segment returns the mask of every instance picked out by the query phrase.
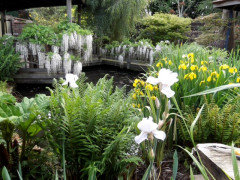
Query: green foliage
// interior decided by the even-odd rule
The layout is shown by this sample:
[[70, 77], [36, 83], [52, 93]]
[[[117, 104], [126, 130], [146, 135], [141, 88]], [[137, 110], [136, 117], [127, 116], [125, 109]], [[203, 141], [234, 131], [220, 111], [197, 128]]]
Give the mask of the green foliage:
[[[207, 48], [199, 45], [195, 43], [189, 44], [176, 45], [172, 44], [159, 43], [161, 48], [161, 52], [154, 57], [160, 60], [158, 62], [154, 68], [150, 70], [150, 74], [155, 75], [154, 72], [158, 71], [162, 68], [166, 68], [178, 73], [179, 82], [173, 86], [174, 91], [177, 92], [175, 96], [177, 100], [180, 107], [181, 108], [186, 105], [196, 110], [197, 107], [200, 107], [204, 99], [200, 96], [188, 98], [182, 98], [182, 97], [197, 93], [205, 90], [221, 86], [238, 82], [240, 81], [238, 69], [240, 68], [240, 63], [236, 60], [240, 57], [238, 53], [233, 53], [228, 55], [227, 51], [219, 49], [211, 48]], [[216, 103], [221, 107], [225, 99], [227, 99], [229, 94], [225, 94], [223, 97], [223, 92], [218, 92], [214, 97]], [[229, 68], [234, 69], [234, 67], [238, 70], [234, 72], [229, 73]], [[223, 64], [227, 65], [227, 69], [223, 70], [221, 69]], [[197, 76], [189, 78], [189, 74]], [[214, 79], [212, 78], [214, 74], [218, 77]], [[191, 66], [196, 67], [196, 69], [192, 69]], [[207, 95], [209, 101], [211, 96]], [[189, 57], [193, 55], [193, 60]], [[205, 70], [201, 69], [205, 67]], [[169, 63], [170, 60], [172, 64]]]
[[11, 178], [8, 172], [6, 167], [3, 167], [2, 172], [2, 176], [3, 180], [11, 180]]
[[0, 81], [8, 80], [12, 80], [13, 77], [17, 72], [21, 66], [19, 54], [15, 52], [14, 43], [14, 39], [13, 37], [5, 36], [2, 38], [0, 38], [0, 77]]
[[151, 39], [154, 44], [163, 40], [165, 40], [174, 41], [187, 39], [186, 33], [191, 30], [190, 29], [191, 19], [187, 18], [181, 18], [175, 15], [165, 14], [161, 13], [157, 13], [152, 16], [148, 16], [144, 18], [141, 22], [141, 23], [143, 27], [141, 31], [140, 32], [139, 39]]
[[[24, 172], [26, 171], [30, 172], [25, 177], [33, 178], [38, 174], [44, 172], [45, 176], [41, 175], [42, 177], [51, 176], [53, 172], [51, 172], [50, 163], [54, 161], [54, 156], [50, 156], [47, 152], [42, 152], [41, 155], [33, 151], [33, 147], [43, 140], [38, 138], [42, 136], [40, 132], [45, 124], [41, 119], [48, 113], [49, 103], [49, 98], [45, 95], [38, 94], [35, 98], [29, 99], [25, 97], [21, 103], [16, 103], [16, 99], [11, 95], [7, 93], [0, 92], [0, 135], [3, 139], [5, 144], [8, 155], [11, 160], [10, 165], [14, 167], [20, 162], [22, 162]], [[20, 146], [18, 141], [15, 139], [13, 139], [13, 134], [15, 137], [17, 133], [20, 138], [21, 138], [22, 142]], [[16, 175], [16, 171], [11, 172]], [[19, 146], [22, 148], [19, 152]], [[35, 163], [37, 159], [38, 163]], [[42, 166], [44, 164], [47, 166]]]
[[[238, 97], [235, 97], [234, 103], [230, 101], [221, 108], [213, 101], [209, 103], [205, 100], [205, 107], [201, 115], [195, 125], [195, 128], [193, 132], [193, 136], [197, 144], [198, 143], [211, 143], [211, 142], [215, 143], [230, 144], [233, 142], [240, 143], [240, 134], [238, 129], [240, 128], [240, 114], [239, 110], [240, 104], [238, 103], [239, 99]], [[184, 142], [190, 142], [190, 137], [188, 136], [182, 121], [178, 121], [179, 127], [183, 127], [183, 129], [179, 128], [180, 133], [179, 138]], [[186, 118], [188, 128], [193, 122], [195, 114], [190, 107], [185, 109], [184, 117]]]
[[[217, 8], [213, 9], [213, 7], [212, 0], [184, 0], [180, 1], [172, 0], [154, 0], [150, 2], [149, 6], [149, 10], [154, 14], [158, 12], [165, 13], [170, 13], [179, 15], [179, 10], [178, 8], [181, 7], [182, 11], [183, 12], [180, 12], [184, 17], [188, 17], [195, 18], [202, 15], [207, 15], [214, 12], [219, 11]], [[179, 3], [180, 6], [178, 6], [178, 1]]]
[[8, 92], [8, 85], [6, 81], [0, 81], [0, 91], [3, 92]]
[[232, 163], [234, 172], [234, 178], [237, 180], [239, 180], [240, 178], [239, 168], [238, 165], [235, 152], [234, 149], [234, 145], [232, 142], [231, 154], [232, 158], [230, 159], [232, 159]]
[[39, 25], [35, 24], [31, 24], [29, 25], [24, 27], [24, 28], [20, 36], [19, 35], [19, 40], [24, 41], [28, 41], [37, 44], [37, 43], [39, 44], [54, 45], [59, 44], [59, 39], [57, 35], [54, 31], [50, 26]]
[[59, 23], [58, 23], [56, 27], [48, 25], [45, 25], [31, 24], [27, 26], [25, 26], [21, 34], [18, 38], [21, 41], [28, 41], [32, 43], [38, 44], [49, 45], [55, 45], [60, 46], [62, 39], [62, 35], [66, 33], [69, 34], [73, 33], [74, 31], [81, 35], [88, 35], [92, 34], [92, 32], [86, 29], [84, 29], [80, 28], [80, 26], [74, 23], [70, 23], [67, 21], [63, 21]]
[[143, 14], [147, 4], [147, 1], [143, 0], [137, 0], [139, 1], [131, 0], [103, 0], [105, 1], [97, 0], [87, 0], [86, 2], [87, 8], [89, 8], [90, 12], [93, 16], [94, 27], [96, 34], [101, 36], [106, 35], [108, 35], [111, 39], [112, 40], [121, 40], [135, 30], [135, 25], [137, 21], [141, 18]]
[[222, 19], [222, 17], [221, 13], [214, 13], [206, 16], [201, 16], [195, 19], [194, 22], [203, 24], [199, 30], [201, 34], [195, 39], [197, 43], [207, 46], [214, 46], [218, 45], [215, 43], [225, 39], [224, 27], [227, 25], [227, 20]]
[[84, 35], [89, 35], [93, 33], [91, 31], [86, 29], [82, 29], [78, 24], [74, 23], [69, 23], [69, 21], [63, 21], [59, 23], [56, 30], [57, 33], [63, 34], [67, 33], [68, 34], [75, 32], [77, 32], [77, 34]]
[[66, 20], [66, 6], [61, 6], [63, 7], [47, 7], [39, 8], [29, 9], [29, 15], [34, 22], [38, 24], [48, 26], [48, 25], [56, 27], [59, 21], [60, 22]]
[[135, 118], [128, 98], [125, 97], [125, 90], [116, 88], [113, 87], [113, 79], [107, 80], [106, 78], [100, 79], [96, 85], [83, 83], [85, 77], [81, 76], [79, 83], [78, 81], [79, 88], [75, 89], [64, 88], [57, 84], [55, 86], [55, 90], [51, 90], [51, 97], [50, 101], [51, 113], [51, 117], [45, 120], [46, 124], [46, 129], [45, 133], [47, 133], [49, 142], [60, 158], [62, 158], [63, 147], [62, 144], [64, 144], [65, 157], [66, 161], [67, 177], [80, 177], [85, 180], [88, 177], [98, 177], [104, 179], [113, 179], [125, 171], [130, 164], [137, 164], [141, 159], [131, 157], [132, 149], [133, 134], [129, 127]]
[[178, 168], [178, 157], [176, 149], [173, 156], [173, 175], [171, 179], [172, 180], [176, 180]]

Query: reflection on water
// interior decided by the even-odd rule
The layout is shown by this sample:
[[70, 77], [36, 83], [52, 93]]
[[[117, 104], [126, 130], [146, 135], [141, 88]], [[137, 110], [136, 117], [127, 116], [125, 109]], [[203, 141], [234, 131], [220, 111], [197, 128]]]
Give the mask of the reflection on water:
[[[120, 88], [126, 85], [127, 92], [131, 90], [134, 79], [140, 76], [141, 72], [138, 72], [130, 70], [125, 69], [121, 69], [118, 67], [106, 65], [103, 65], [99, 66], [84, 67], [82, 72], [85, 72], [87, 78], [87, 82], [93, 82], [95, 85], [99, 79], [103, 77], [107, 74], [109, 75], [109, 78], [114, 77], [114, 85]], [[45, 88], [47, 87], [51, 87], [51, 85], [29, 84], [18, 84], [15, 89], [13, 93], [16, 96], [21, 99], [24, 97], [34, 97], [35, 95], [40, 93], [50, 95], [49, 91]]]
[[103, 77], [107, 74], [109, 75], [109, 78], [113, 76], [114, 78], [114, 85], [120, 88], [126, 85], [127, 91], [129, 91], [131, 90], [134, 79], [140, 76], [141, 74], [141, 72], [134, 71], [125, 69], [120, 69], [119, 67], [111, 66], [103, 65], [105, 66], [95, 66], [83, 69], [84, 73], [85, 72], [87, 79], [88, 77], [87, 82], [93, 82], [95, 85], [99, 79]]

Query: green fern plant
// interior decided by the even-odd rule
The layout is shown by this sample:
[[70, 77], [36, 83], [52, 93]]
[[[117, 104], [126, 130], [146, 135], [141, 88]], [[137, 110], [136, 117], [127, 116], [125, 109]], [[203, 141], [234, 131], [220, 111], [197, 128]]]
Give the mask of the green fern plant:
[[140, 161], [140, 159], [132, 156], [134, 148], [129, 145], [133, 143], [133, 134], [130, 126], [134, 119], [133, 109], [130, 104], [130, 99], [125, 96], [125, 89], [114, 88], [113, 83], [113, 79], [108, 80], [107, 77], [100, 79], [96, 85], [84, 83], [85, 76], [81, 76], [78, 82], [79, 88], [73, 89], [67, 88], [63, 88], [61, 84], [55, 83], [55, 90], [50, 90], [51, 94], [50, 102], [51, 112], [51, 118], [46, 119], [45, 133], [47, 134], [48, 140], [51, 145], [60, 159], [62, 159], [63, 146], [62, 145], [64, 142], [65, 160], [66, 170], [68, 178], [77, 177], [84, 179], [91, 177], [103, 179], [112, 179], [122, 175], [121, 174], [131, 165], [136, 166]]
[[5, 36], [1, 38], [0, 39], [0, 77], [0, 81], [11, 80], [13, 79], [13, 77], [17, 72], [22, 65], [22, 64], [20, 61], [20, 57], [18, 53], [16, 53], [14, 46], [14, 38], [12, 37]]
[[[240, 134], [239, 130], [240, 126], [240, 118], [239, 105], [240, 105], [239, 101], [239, 97], [235, 97], [234, 104], [231, 99], [224, 105], [221, 107], [215, 103], [214, 98], [210, 102], [205, 98], [205, 107], [197, 123], [193, 132], [194, 134], [194, 138], [197, 143], [216, 142], [230, 145], [233, 142], [240, 143]], [[190, 140], [189, 136], [187, 136], [187, 132], [182, 122], [178, 120], [180, 137], [183, 142], [189, 142]], [[190, 108], [186, 107], [185, 110], [185, 116], [187, 124], [189, 128], [194, 119], [195, 115], [194, 111]], [[182, 129], [179, 127], [183, 127]]]

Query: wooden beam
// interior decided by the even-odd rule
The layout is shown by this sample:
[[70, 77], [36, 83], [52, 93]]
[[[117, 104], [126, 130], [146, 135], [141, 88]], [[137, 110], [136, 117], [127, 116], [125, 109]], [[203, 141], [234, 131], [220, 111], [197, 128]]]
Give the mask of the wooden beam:
[[[217, 180], [229, 180], [228, 176], [232, 179], [234, 179], [234, 174], [232, 162], [231, 153], [231, 147], [223, 144], [215, 143], [208, 143], [204, 144], [198, 144], [196, 147], [201, 158], [201, 160], [203, 164], [214, 177]], [[237, 161], [238, 166], [239, 168], [238, 169], [240, 170], [240, 161]], [[234, 148], [238, 151], [240, 149]]]
[[69, 20], [70, 23], [72, 23], [72, 0], [67, 0], [67, 16]]
[[5, 11], [1, 11], [1, 23], [2, 33], [2, 37], [5, 33]]
[[216, 0], [218, 1], [213, 1], [213, 7], [216, 8], [228, 8], [229, 7], [238, 5], [239, 6], [240, 5], [240, 1], [238, 0]]

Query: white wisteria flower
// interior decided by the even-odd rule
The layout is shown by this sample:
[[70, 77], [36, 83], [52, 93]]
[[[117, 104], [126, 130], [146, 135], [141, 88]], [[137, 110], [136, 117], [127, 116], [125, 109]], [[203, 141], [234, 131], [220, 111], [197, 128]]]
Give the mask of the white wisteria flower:
[[68, 85], [68, 83], [70, 87], [73, 88], [77, 88], [78, 86], [76, 83], [77, 79], [78, 81], [78, 76], [73, 74], [66, 74], [65, 79], [67, 80], [61, 85]]
[[165, 132], [161, 131], [157, 129], [158, 127], [158, 125], [157, 124], [153, 122], [153, 118], [151, 117], [147, 118], [143, 118], [143, 120], [139, 122], [137, 126], [141, 131], [140, 135], [139, 135], [135, 137], [135, 141], [138, 145], [139, 144], [145, 140], [148, 139], [148, 135], [152, 133], [153, 136], [158, 139], [163, 140], [167, 137], [166, 136]]
[[163, 68], [159, 71], [158, 76], [158, 78], [156, 78], [151, 76], [147, 78], [147, 83], [154, 85], [160, 84], [160, 88], [161, 92], [167, 96], [169, 98], [173, 96], [174, 96], [175, 93], [172, 89], [171, 91], [171, 86], [176, 82], [178, 81], [178, 77], [177, 79], [178, 74], [168, 69]]

